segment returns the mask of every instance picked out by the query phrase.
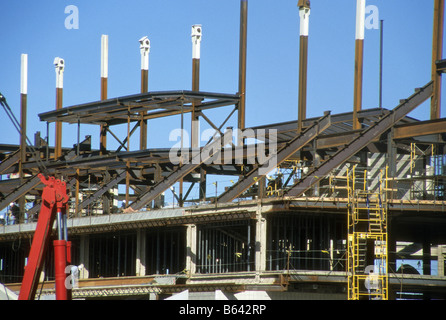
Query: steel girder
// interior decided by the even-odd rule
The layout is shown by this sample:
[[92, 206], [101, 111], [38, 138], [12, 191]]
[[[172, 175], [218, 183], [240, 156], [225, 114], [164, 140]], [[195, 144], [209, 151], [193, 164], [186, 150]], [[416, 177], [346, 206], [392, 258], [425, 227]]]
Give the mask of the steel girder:
[[0, 201], [0, 210], [2, 210], [6, 208], [10, 203], [15, 201], [24, 195], [29, 191], [34, 188], [41, 183], [41, 179], [36, 175], [30, 178], [29, 178], [21, 185], [12, 192], [6, 196], [3, 200]]
[[296, 197], [300, 196], [306, 191], [323, 178], [332, 170], [346, 161], [394, 125], [406, 115], [430, 97], [433, 92], [433, 83], [432, 81], [420, 89], [416, 89], [415, 93], [407, 99], [403, 100], [400, 104], [373, 125], [363, 132], [355, 139], [346, 145], [331, 157], [318, 166], [306, 176], [295, 184], [288, 190], [284, 191], [284, 196]]
[[[276, 155], [277, 159], [277, 165], [279, 165], [310, 142], [331, 125], [331, 115], [328, 113], [318, 120], [279, 150]], [[268, 173], [261, 174], [262, 167], [255, 168], [230, 188], [218, 197], [217, 203], [230, 202], [251, 186], [260, 178], [266, 175]]]
[[148, 203], [153, 200], [173, 184], [186, 176], [200, 166], [200, 165], [213, 157], [223, 149], [222, 141], [227, 141], [228, 137], [232, 138], [232, 130], [226, 132], [224, 136], [216, 138], [213, 142], [205, 146], [201, 151], [194, 155], [193, 155], [191, 160], [179, 166], [179, 168], [167, 176], [166, 178], [159, 182], [143, 194], [139, 195], [137, 199], [129, 206], [131, 210], [139, 210], [145, 206]]

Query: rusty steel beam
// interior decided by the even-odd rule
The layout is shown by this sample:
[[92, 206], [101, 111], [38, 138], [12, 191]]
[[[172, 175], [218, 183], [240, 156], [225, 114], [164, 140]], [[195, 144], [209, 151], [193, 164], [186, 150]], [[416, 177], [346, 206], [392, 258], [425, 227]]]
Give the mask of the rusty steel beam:
[[[440, 119], [423, 121], [394, 126], [393, 138], [394, 140], [410, 138], [429, 135], [442, 134], [446, 134], [446, 119]], [[361, 131], [352, 131], [330, 135], [324, 135], [317, 138], [316, 145], [316, 149], [327, 149], [342, 146], [347, 144], [358, 137], [361, 133]], [[380, 140], [378, 136], [370, 142], [376, 142]]]
[[[23, 168], [26, 161], [27, 145], [27, 97], [28, 75], [28, 54], [21, 54], [21, 93], [20, 97], [21, 102], [20, 127], [20, 153], [19, 170], [19, 174], [22, 184], [25, 180], [25, 176]], [[19, 202], [20, 214], [19, 221], [21, 220], [23, 215], [25, 211], [25, 205], [26, 201], [24, 197], [20, 197]]]
[[446, 119], [442, 118], [444, 119], [439, 119], [419, 122], [397, 126], [395, 126], [394, 131], [394, 139], [401, 139], [414, 137], [419, 136], [437, 134], [442, 134], [446, 133]]
[[382, 104], [383, 97], [382, 92], [384, 91], [382, 90], [383, 84], [383, 53], [384, 47], [383, 49], [384, 39], [384, 21], [380, 19], [380, 42], [379, 57], [380, 55], [379, 62], [380, 65], [379, 70], [379, 109], [383, 109]]
[[222, 141], [227, 141], [228, 137], [232, 139], [232, 131], [227, 131], [223, 137], [218, 137], [211, 143], [207, 145], [197, 152], [193, 152], [193, 155], [189, 162], [184, 161], [184, 164], [180, 164], [177, 170], [174, 171], [147, 191], [139, 195], [135, 201], [128, 207], [129, 211], [136, 211], [141, 209], [146, 206], [149, 202], [153, 200], [172, 185], [183, 178], [188, 174], [198, 168], [204, 163], [211, 159], [222, 150]]
[[430, 116], [431, 120], [435, 119], [439, 119], [441, 116], [441, 86], [442, 80], [441, 73], [437, 69], [437, 61], [442, 60], [443, 48], [443, 38], [444, 18], [445, 0], [434, 0], [433, 32], [432, 57], [432, 68], [431, 72], [432, 76], [432, 80], [434, 83], [434, 91], [431, 100], [431, 109]]
[[300, 23], [300, 38], [299, 73], [299, 86], [298, 109], [298, 133], [302, 130], [303, 126], [303, 122], [306, 118], [307, 87], [307, 75], [308, 53], [309, 20], [310, 12], [310, 0], [300, 0], [298, 4], [299, 9]]
[[325, 149], [334, 148], [346, 145], [347, 144], [358, 137], [360, 135], [360, 131], [349, 131], [351, 132], [346, 132], [337, 134], [329, 135], [325, 135], [318, 137], [317, 141], [316, 142], [316, 149], [318, 150]]
[[[140, 44], [141, 62], [141, 93], [148, 93], [148, 82], [149, 62], [150, 44], [150, 40], [146, 37], [144, 37], [139, 40]], [[140, 150], [144, 150], [147, 149], [147, 119], [144, 118], [148, 111], [143, 111], [139, 114], [141, 115], [140, 125]]]
[[[394, 140], [410, 138], [429, 135], [442, 134], [446, 134], [446, 119], [429, 120], [399, 125], [394, 126], [393, 138]], [[316, 142], [316, 149], [326, 149], [345, 145], [359, 136], [361, 132], [359, 131], [348, 132], [330, 135], [324, 135], [319, 137]], [[370, 142], [376, 142], [380, 140], [378, 136]]]
[[27, 133], [26, 129], [27, 125], [27, 90], [28, 68], [28, 54], [22, 54], [21, 59], [21, 115], [20, 126], [21, 130], [20, 135], [20, 161], [21, 165], [20, 172], [21, 177], [23, 177], [22, 163], [26, 161], [26, 155], [27, 143], [26, 141]]
[[[202, 29], [201, 25], [193, 25], [191, 33], [192, 41], [192, 91], [199, 91], [200, 77], [200, 57], [201, 47], [202, 33]], [[192, 101], [191, 126], [191, 148], [199, 148], [199, 116], [196, 108], [200, 101]]]
[[91, 204], [97, 200], [113, 187], [114, 187], [126, 178], [127, 171], [125, 170], [119, 170], [114, 178], [113, 178], [104, 185], [101, 187], [94, 193], [89, 197], [79, 204], [77, 209], [76, 214], [86, 207]]
[[21, 154], [20, 149], [17, 149], [16, 151], [12, 153], [4, 160], [0, 163], [0, 174], [2, 174], [8, 169], [15, 164], [20, 161]]
[[[100, 100], [107, 100], [108, 91], [107, 93], [108, 85], [108, 35], [102, 35], [101, 38], [101, 77]], [[102, 124], [100, 127], [100, 152], [103, 156], [106, 152], [107, 146], [107, 131], [106, 124]]]
[[[328, 112], [326, 115], [302, 132], [295, 138], [278, 151], [276, 156], [277, 162], [276, 166], [279, 165], [307, 144], [316, 138], [321, 133], [331, 125], [331, 117]], [[218, 197], [217, 203], [229, 202], [236, 198], [251, 186], [253, 185], [263, 177], [266, 176], [267, 172], [261, 172], [262, 167], [261, 166], [254, 169], [245, 176], [239, 181]]]
[[0, 210], [2, 210], [6, 208], [10, 203], [15, 201], [26, 194], [29, 191], [39, 185], [41, 181], [39, 177], [36, 175], [34, 176], [29, 178], [22, 184], [10, 193], [4, 198], [0, 201]]
[[358, 113], [362, 108], [363, 67], [364, 34], [365, 24], [365, 0], [357, 0], [356, 19], [356, 28], [355, 51], [355, 59], [354, 82], [354, 98], [353, 121], [353, 129], [357, 130], [361, 128], [361, 125], [358, 118]]
[[[192, 91], [199, 91], [200, 85], [200, 65], [201, 51], [202, 29], [202, 25], [193, 25], [191, 30], [192, 44]], [[195, 108], [201, 103], [198, 101], [192, 101], [191, 122], [191, 148], [198, 148], [200, 144], [199, 141], [199, 118], [200, 112]], [[183, 177], [179, 179], [180, 184], [179, 197], [179, 205], [183, 206], [184, 201], [183, 201], [186, 197], [183, 198]], [[206, 195], [205, 185], [203, 189], [199, 189], [200, 199], [205, 199]], [[181, 111], [182, 111], [181, 115], [183, 120], [184, 107], [182, 104]], [[202, 169], [200, 172], [200, 177], [206, 174]]]
[[[132, 122], [136, 122], [140, 120], [139, 112], [145, 109], [149, 112], [145, 119], [151, 119], [191, 112], [191, 105], [192, 101], [201, 101], [200, 105], [196, 106], [196, 110], [200, 111], [237, 104], [239, 100], [239, 96], [235, 94], [229, 94], [206, 92], [198, 92], [192, 91], [181, 90], [177, 91], [166, 91], [142, 93], [132, 95], [113, 98], [63, 108], [58, 110], [42, 113], [38, 115], [41, 121], [52, 122], [59, 121], [69, 123], [79, 123], [96, 124], [100, 124], [107, 123], [109, 126], [127, 123], [129, 108], [131, 113], [130, 118]], [[181, 108], [182, 104], [184, 107], [182, 112]]]
[[436, 61], [436, 66], [438, 74], [439, 73], [445, 73], [446, 71], [446, 60], [444, 59]]
[[402, 101], [398, 106], [366, 130], [360, 134], [361, 135], [341, 149], [331, 157], [318, 166], [306, 176], [295, 184], [288, 190], [284, 191], [284, 196], [296, 197], [300, 196], [315, 184], [325, 177], [332, 170], [340, 165], [349, 159], [369, 144], [380, 135], [390, 128], [396, 123], [422, 103], [431, 97], [433, 90], [433, 82], [431, 81], [421, 89], [417, 89], [413, 95], [407, 99]]
[[[246, 80], [247, 58], [247, 40], [248, 6], [248, 0], [241, 0], [240, 5], [240, 28], [239, 51], [239, 74], [238, 93], [240, 96], [240, 100], [238, 104], [238, 130], [245, 130], [246, 105]], [[244, 140], [239, 138], [238, 145], [244, 144]]]
[[[64, 60], [58, 57], [54, 61], [56, 72], [56, 110], [62, 109], [63, 91], [63, 74], [65, 66]], [[54, 154], [55, 160], [62, 156], [62, 121], [56, 121], [55, 140], [55, 149]]]

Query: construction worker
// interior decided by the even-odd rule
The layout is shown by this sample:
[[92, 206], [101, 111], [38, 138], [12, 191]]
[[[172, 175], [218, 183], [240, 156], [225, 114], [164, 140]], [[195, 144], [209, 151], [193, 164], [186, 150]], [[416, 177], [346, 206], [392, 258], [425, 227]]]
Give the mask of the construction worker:
[[14, 223], [18, 222], [20, 209], [19, 208], [14, 202], [10, 204], [8, 215], [9, 217], [9, 221], [11, 225], [16, 224]]

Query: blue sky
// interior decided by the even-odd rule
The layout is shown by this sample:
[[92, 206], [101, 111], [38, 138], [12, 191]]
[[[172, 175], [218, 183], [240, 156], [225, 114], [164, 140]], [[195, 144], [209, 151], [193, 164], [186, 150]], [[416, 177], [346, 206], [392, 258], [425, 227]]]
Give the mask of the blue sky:
[[[200, 90], [236, 94], [238, 86], [239, 0], [216, 0], [84, 1], [21, 0], [1, 2], [0, 92], [6, 97], [18, 119], [20, 115], [20, 54], [27, 53], [29, 57], [28, 104], [28, 135], [33, 142], [34, 132], [41, 131], [42, 137], [46, 137], [46, 124], [39, 121], [37, 114], [55, 109], [55, 75], [53, 60], [57, 56], [65, 59], [66, 67], [64, 75], [64, 107], [99, 100], [100, 94], [100, 56], [101, 34], [109, 35], [109, 98], [137, 93], [140, 89], [140, 56], [138, 39], [147, 35], [151, 41], [149, 91], [191, 89], [191, 46], [190, 29], [193, 24], [202, 24], [201, 65]], [[299, 48], [299, 20], [297, 0], [250, 0], [248, 6], [248, 45], [246, 126], [252, 126], [297, 119]], [[353, 85], [356, 0], [313, 0], [310, 21], [308, 76], [308, 117], [321, 116], [326, 109], [338, 113], [351, 111], [353, 102]], [[413, 93], [414, 88], [423, 86], [430, 80], [431, 60], [433, 1], [401, 0], [368, 0], [366, 5], [376, 5], [379, 10], [379, 19], [384, 19], [384, 74], [383, 103], [386, 108], [393, 109], [400, 101]], [[363, 109], [378, 107], [379, 29], [367, 29], [365, 36]], [[179, 117], [149, 121], [149, 147], [166, 147], [170, 130], [180, 127]], [[0, 110], [0, 143], [18, 144], [19, 137], [3, 110]], [[65, 29], [65, 7], [73, 4], [79, 9], [79, 29]], [[76, 140], [77, 128], [73, 125], [64, 125], [63, 147], [71, 147]], [[98, 146], [98, 129], [92, 126], [81, 126], [81, 136], [92, 135], [94, 149]], [[421, 120], [427, 120], [429, 116], [429, 104], [424, 104], [410, 115]], [[222, 121], [230, 110], [224, 109], [209, 113], [211, 120]], [[54, 127], [50, 126], [50, 138], [54, 137]]]
[[[202, 91], [236, 93], [238, 88], [239, 0], [156, 0], [138, 1], [72, 0], [4, 1], [0, 3], [0, 91], [7, 99], [17, 118], [20, 116], [20, 55], [27, 52], [29, 58], [28, 103], [28, 135], [32, 142], [35, 131], [41, 131], [42, 137], [46, 137], [46, 124], [39, 121], [38, 114], [55, 109], [55, 73], [53, 63], [54, 57], [63, 57], [65, 62], [63, 106], [67, 106], [100, 100], [100, 50], [102, 33], [109, 35], [109, 79], [108, 94], [109, 98], [138, 93], [140, 89], [140, 56], [138, 39], [147, 35], [151, 41], [149, 91], [191, 90], [191, 46], [190, 29], [193, 24], [203, 24], [200, 87]], [[248, 6], [247, 106], [246, 113], [246, 126], [252, 126], [297, 119], [299, 48], [299, 18], [296, 0], [250, 0]], [[308, 117], [321, 116], [326, 109], [338, 113], [351, 111], [353, 102], [353, 85], [356, 0], [311, 0], [308, 73]], [[384, 52], [383, 103], [385, 108], [392, 109], [403, 99], [412, 94], [414, 88], [423, 86], [430, 80], [431, 60], [433, 0], [367, 0], [367, 5], [376, 5], [379, 10], [379, 19], [384, 19]], [[363, 108], [378, 107], [379, 29], [367, 29], [365, 33], [364, 78]], [[170, 131], [181, 126], [178, 117], [149, 121], [149, 147], [169, 147], [166, 143]], [[0, 110], [0, 144], [19, 144], [19, 136], [4, 111]], [[65, 7], [75, 5], [79, 11], [79, 29], [65, 29]], [[64, 125], [63, 146], [70, 147], [76, 142], [77, 128], [73, 125]], [[98, 127], [82, 126], [81, 136], [92, 135], [94, 148], [98, 147]], [[425, 103], [410, 115], [426, 121], [429, 116], [429, 104]], [[209, 113], [212, 120], [221, 121], [227, 116], [228, 108]], [[54, 127], [50, 126], [51, 142], [54, 136]], [[214, 189], [210, 183], [208, 188], [212, 194]], [[137, 144], [138, 137], [131, 140]]]

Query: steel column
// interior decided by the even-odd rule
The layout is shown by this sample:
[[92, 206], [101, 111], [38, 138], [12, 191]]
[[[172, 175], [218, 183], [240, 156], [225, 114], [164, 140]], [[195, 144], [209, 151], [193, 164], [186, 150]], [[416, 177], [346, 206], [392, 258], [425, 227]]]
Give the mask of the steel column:
[[[150, 40], [146, 37], [144, 37], [139, 40], [140, 44], [141, 62], [141, 93], [148, 93], [148, 78], [149, 62], [150, 44]], [[140, 113], [141, 118], [140, 123], [140, 150], [144, 150], [147, 149], [147, 119], [145, 119], [146, 111]]]
[[[239, 75], [238, 92], [240, 96], [240, 100], [238, 104], [238, 129], [242, 131], [245, 129], [245, 119], [246, 97], [246, 80], [247, 58], [247, 20], [248, 0], [241, 0], [240, 5], [240, 27], [239, 60]], [[244, 144], [243, 139], [239, 139], [237, 145], [241, 145]]]
[[[25, 161], [26, 163], [26, 155], [27, 145], [26, 141], [27, 137], [27, 129], [26, 131], [27, 123], [27, 99], [28, 65], [28, 54], [22, 54], [21, 57], [21, 106], [20, 135], [20, 152], [19, 171], [19, 175], [22, 183], [24, 182], [25, 174], [24, 176], [23, 167]], [[19, 210], [20, 208], [19, 223], [23, 218], [25, 210], [25, 197], [21, 197], [19, 200]]]
[[202, 168], [200, 168], [200, 173], [199, 192], [199, 199], [202, 201], [206, 201], [206, 194], [207, 190], [206, 181], [207, 183], [206, 176], [206, 170]]
[[[62, 109], [63, 91], [63, 74], [65, 66], [64, 60], [58, 57], [56, 57], [54, 61], [56, 72], [56, 110]], [[54, 158], [57, 159], [62, 156], [62, 121], [56, 121], [55, 144]]]
[[365, 18], [365, 0], [357, 0], [356, 19], [356, 29], [355, 52], [354, 89], [354, 98], [353, 121], [353, 129], [356, 130], [361, 128], [358, 117], [358, 113], [362, 108], [363, 67], [363, 58], [364, 40]]
[[[193, 47], [192, 45], [192, 91], [197, 92], [199, 91], [199, 87], [200, 79], [199, 81], [200, 73], [200, 55], [202, 35], [202, 29], [201, 25], [193, 25], [191, 34]], [[194, 101], [192, 104], [191, 129], [191, 148], [199, 148], [199, 117], [196, 111], [196, 105], [200, 102]]]
[[26, 149], [27, 145], [26, 141], [27, 131], [26, 133], [27, 119], [27, 97], [28, 75], [28, 54], [22, 54], [21, 57], [21, 118], [20, 125], [21, 129], [20, 144], [20, 162], [21, 166], [20, 171], [21, 177], [23, 177], [23, 164], [26, 160]]
[[443, 59], [442, 55], [443, 53], [443, 36], [444, 20], [444, 16], [445, 0], [434, 0], [434, 11], [433, 36], [432, 59], [432, 80], [434, 83], [434, 90], [433, 95], [431, 99], [431, 119], [439, 119], [441, 116], [441, 85], [442, 81], [441, 74], [437, 69], [437, 65], [436, 62]]
[[383, 77], [383, 52], [384, 26], [384, 21], [382, 20], [380, 20], [380, 58], [379, 77], [379, 108], [382, 109], [382, 95]]
[[309, 20], [310, 12], [310, 1], [306, 0], [300, 0], [298, 4], [299, 9], [300, 23], [300, 47], [299, 70], [299, 85], [298, 118], [298, 133], [302, 130], [303, 121], [306, 117], [307, 88], [307, 75], [308, 53]]
[[[108, 95], [107, 91], [108, 85], [108, 35], [102, 35], [101, 38], [101, 92], [100, 97], [101, 95], [101, 100], [106, 100]], [[100, 154], [103, 155], [106, 153], [107, 145], [107, 131], [106, 124], [100, 126]]]

